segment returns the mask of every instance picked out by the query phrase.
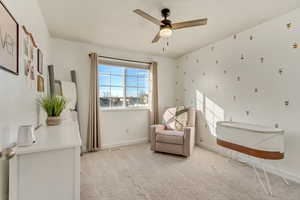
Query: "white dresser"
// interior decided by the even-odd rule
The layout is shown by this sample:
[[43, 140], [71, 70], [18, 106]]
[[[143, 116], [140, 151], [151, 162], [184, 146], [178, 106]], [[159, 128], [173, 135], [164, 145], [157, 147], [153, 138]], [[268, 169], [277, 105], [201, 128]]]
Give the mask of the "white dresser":
[[16, 156], [10, 160], [9, 195], [10, 200], [80, 200], [80, 150], [81, 142], [78, 124], [76, 121], [68, 120], [64, 120], [61, 125], [52, 127], [42, 127], [37, 130], [36, 134], [37, 138], [37, 142], [33, 145], [29, 147], [15, 148]]

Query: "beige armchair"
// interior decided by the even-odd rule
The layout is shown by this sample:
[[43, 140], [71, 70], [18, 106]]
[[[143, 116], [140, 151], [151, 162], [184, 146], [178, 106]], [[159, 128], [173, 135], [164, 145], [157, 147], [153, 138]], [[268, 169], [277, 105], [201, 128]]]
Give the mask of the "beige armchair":
[[182, 155], [188, 157], [190, 156], [193, 150], [195, 142], [195, 120], [196, 116], [195, 111], [193, 108], [189, 108], [188, 111], [188, 120], [187, 127], [186, 127], [181, 131], [167, 129], [167, 126], [164, 124], [151, 125], [150, 130], [151, 150], [153, 151], [169, 153], [173, 154]]

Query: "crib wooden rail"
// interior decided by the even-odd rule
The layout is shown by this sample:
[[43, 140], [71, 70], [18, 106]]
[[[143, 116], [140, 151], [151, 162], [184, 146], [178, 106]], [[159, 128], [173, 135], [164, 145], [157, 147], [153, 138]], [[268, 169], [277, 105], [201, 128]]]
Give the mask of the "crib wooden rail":
[[266, 151], [262, 150], [254, 149], [236, 144], [232, 143], [219, 139], [217, 139], [217, 144], [223, 147], [236, 151], [252, 156], [259, 158], [271, 160], [279, 160], [284, 158], [284, 153], [278, 152]]

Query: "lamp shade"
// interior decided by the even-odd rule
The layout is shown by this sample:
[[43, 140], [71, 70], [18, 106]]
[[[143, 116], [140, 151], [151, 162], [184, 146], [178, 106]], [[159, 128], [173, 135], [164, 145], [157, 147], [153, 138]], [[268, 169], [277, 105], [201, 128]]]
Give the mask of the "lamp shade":
[[161, 29], [159, 33], [160, 35], [160, 37], [166, 38], [171, 36], [173, 32], [171, 28], [167, 27], [165, 27]]

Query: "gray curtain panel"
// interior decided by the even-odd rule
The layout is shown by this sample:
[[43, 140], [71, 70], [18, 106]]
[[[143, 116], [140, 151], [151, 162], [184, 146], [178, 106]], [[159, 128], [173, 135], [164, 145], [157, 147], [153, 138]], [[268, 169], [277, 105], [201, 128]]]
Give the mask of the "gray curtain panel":
[[158, 85], [157, 68], [157, 62], [153, 62], [150, 67], [151, 85], [151, 100], [150, 117], [150, 125], [157, 124], [159, 124], [159, 120], [158, 105]]
[[90, 87], [89, 108], [88, 122], [87, 143], [87, 151], [90, 152], [99, 150], [101, 148], [100, 119], [99, 100], [99, 96], [98, 77], [97, 79], [98, 73], [98, 56], [95, 52], [89, 55], [91, 60]]

